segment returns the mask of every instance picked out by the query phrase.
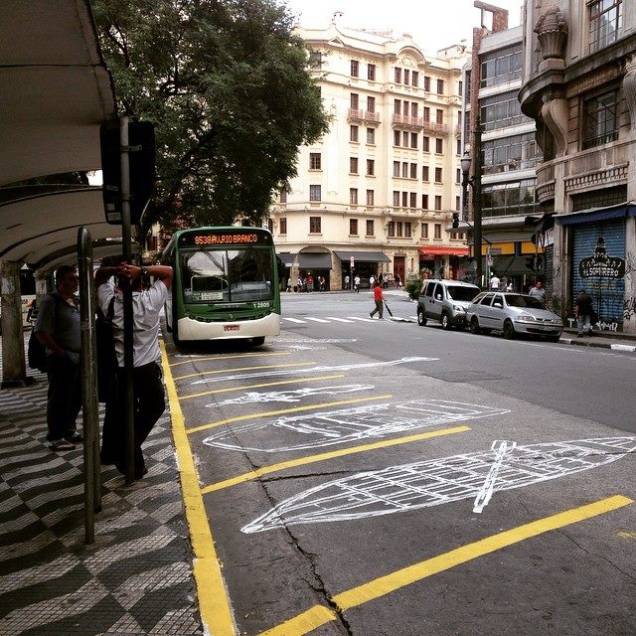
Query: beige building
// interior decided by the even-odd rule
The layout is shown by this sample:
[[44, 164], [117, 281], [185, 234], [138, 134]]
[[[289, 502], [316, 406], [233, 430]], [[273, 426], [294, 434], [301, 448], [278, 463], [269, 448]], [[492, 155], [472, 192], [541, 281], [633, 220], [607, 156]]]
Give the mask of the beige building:
[[523, 111], [536, 120], [538, 141], [543, 151], [543, 160], [537, 167], [537, 198], [545, 215], [543, 239], [548, 254], [552, 254], [553, 304], [567, 317], [572, 317], [576, 294], [583, 288], [591, 293], [601, 329], [636, 332], [636, 2], [632, 0], [552, 0], [548, 2], [526, 1], [525, 6], [523, 82], [520, 99]]
[[467, 251], [465, 233], [452, 230], [452, 215], [460, 206], [461, 70], [469, 56], [462, 46], [440, 50], [435, 58], [427, 57], [408, 35], [395, 38], [389, 35], [344, 29], [332, 24], [326, 29], [298, 30], [309, 51], [311, 68], [319, 83], [325, 109], [332, 118], [331, 130], [320, 142], [299, 151], [298, 175], [272, 207], [270, 222], [279, 254], [290, 268], [289, 273], [294, 282], [298, 275], [324, 276], [330, 289], [342, 289], [346, 275], [351, 275], [351, 261], [364, 286], [370, 276], [392, 275], [404, 281], [410, 276], [420, 276], [422, 269], [438, 275], [461, 277]]

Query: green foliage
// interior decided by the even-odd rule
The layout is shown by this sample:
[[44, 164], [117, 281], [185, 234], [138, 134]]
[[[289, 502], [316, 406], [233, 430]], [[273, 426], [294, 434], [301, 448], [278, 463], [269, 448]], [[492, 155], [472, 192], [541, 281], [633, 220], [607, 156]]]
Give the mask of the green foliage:
[[176, 217], [194, 220], [198, 223], [228, 224], [240, 213], [257, 222], [268, 210], [273, 192], [283, 187], [294, 176], [298, 147], [318, 140], [328, 129], [328, 120], [322, 108], [319, 90], [307, 71], [307, 55], [302, 41], [292, 34], [293, 19], [286, 9], [273, 0], [91, 0], [105, 60], [112, 73], [121, 112], [151, 121], [156, 125], [158, 189], [151, 215], [169, 225]]
[[422, 285], [422, 281], [418, 278], [409, 278], [406, 282], [405, 288], [408, 294], [411, 299], [416, 300], [419, 298], [420, 292]]

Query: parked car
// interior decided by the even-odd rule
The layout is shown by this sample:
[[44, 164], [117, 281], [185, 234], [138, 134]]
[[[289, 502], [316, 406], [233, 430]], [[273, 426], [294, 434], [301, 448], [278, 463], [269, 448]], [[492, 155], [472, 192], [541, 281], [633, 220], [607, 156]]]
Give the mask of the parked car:
[[418, 300], [417, 316], [419, 325], [425, 326], [429, 320], [439, 321], [444, 329], [448, 329], [453, 326], [463, 328], [467, 325], [466, 318], [466, 310], [472, 300], [481, 290], [475, 285], [454, 280], [441, 280], [429, 280], [425, 282]]
[[512, 339], [518, 334], [524, 334], [547, 337], [549, 340], [557, 342], [561, 336], [563, 325], [561, 318], [552, 312], [546, 309], [541, 301], [528, 295], [513, 293], [483, 292], [476, 297], [468, 308], [466, 313], [471, 332], [476, 333], [495, 331], [501, 331], [505, 338]]

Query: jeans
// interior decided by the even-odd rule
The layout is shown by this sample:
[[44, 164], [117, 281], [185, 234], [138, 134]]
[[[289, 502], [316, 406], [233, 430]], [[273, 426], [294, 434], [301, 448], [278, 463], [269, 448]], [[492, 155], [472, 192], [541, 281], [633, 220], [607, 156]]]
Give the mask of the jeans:
[[376, 307], [375, 308], [370, 314], [371, 318], [376, 313], [379, 313], [379, 318], [382, 319], [383, 317], [383, 301], [379, 300], [380, 301], [376, 300], [375, 303]]
[[[143, 366], [134, 368], [133, 375], [134, 410], [134, 448], [135, 476], [139, 478], [144, 474], [145, 464], [141, 447], [165, 409], [165, 398], [161, 367], [154, 362]], [[126, 390], [125, 378], [126, 374], [123, 368], [118, 368], [118, 389], [117, 393], [119, 405], [116, 427], [117, 444], [105, 443], [103, 450], [107, 450], [115, 455], [115, 462], [120, 472], [125, 473], [126, 457], [126, 417], [124, 405]]]
[[591, 317], [588, 315], [581, 315], [577, 317], [577, 331], [580, 336], [584, 333], [590, 333], [591, 329]]
[[81, 396], [80, 367], [65, 354], [64, 356], [50, 355], [47, 359], [48, 390], [47, 407], [48, 441], [59, 440], [74, 433], [76, 429], [75, 423], [81, 407]]

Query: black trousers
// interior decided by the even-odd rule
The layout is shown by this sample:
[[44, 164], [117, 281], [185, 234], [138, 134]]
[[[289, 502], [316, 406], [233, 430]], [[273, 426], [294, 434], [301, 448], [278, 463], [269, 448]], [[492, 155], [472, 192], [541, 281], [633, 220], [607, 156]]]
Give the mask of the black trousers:
[[[161, 367], [155, 362], [143, 366], [134, 368], [133, 375], [134, 410], [134, 437], [135, 477], [143, 476], [145, 464], [141, 447], [156, 423], [165, 410], [165, 397]], [[117, 372], [117, 408], [114, 404], [106, 405], [113, 409], [112, 414], [117, 413], [116, 417], [111, 416], [107, 425], [105, 425], [102, 455], [107, 453], [117, 466], [121, 473], [125, 473], [126, 461], [126, 433], [124, 401], [126, 393], [125, 372], [123, 368], [119, 368]]]
[[82, 400], [81, 396], [80, 367], [66, 356], [58, 356], [50, 355], [47, 359], [48, 391], [47, 402], [47, 417], [48, 433], [47, 437], [48, 441], [58, 440], [75, 432], [76, 428], [75, 422], [81, 408]]

